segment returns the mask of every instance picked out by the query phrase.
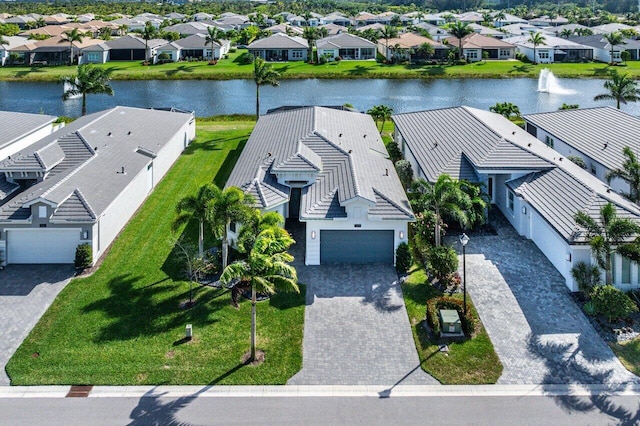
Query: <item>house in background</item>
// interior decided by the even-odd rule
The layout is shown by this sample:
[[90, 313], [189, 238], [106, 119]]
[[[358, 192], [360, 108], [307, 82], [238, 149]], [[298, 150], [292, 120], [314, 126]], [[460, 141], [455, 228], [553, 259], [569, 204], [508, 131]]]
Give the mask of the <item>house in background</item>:
[[269, 37], [257, 40], [250, 44], [247, 48], [250, 53], [267, 61], [306, 61], [307, 57], [308, 43], [306, 39], [298, 36], [292, 36], [282, 33], [276, 33]]
[[[57, 129], [64, 127], [64, 123], [55, 123], [58, 117], [41, 114], [34, 114], [4, 111], [0, 111], [0, 128], [3, 130], [0, 133], [0, 161], [4, 160], [35, 142], [50, 134]], [[0, 174], [0, 186], [4, 181], [4, 176]]]
[[[475, 62], [483, 60], [483, 53], [487, 51], [488, 59], [497, 59], [501, 60], [510, 59], [515, 57], [515, 51], [516, 47], [512, 44], [492, 37], [488, 37], [477, 33], [474, 33], [467, 36], [462, 39], [462, 55], [470, 62]], [[458, 38], [452, 36], [446, 39], [449, 46], [455, 47], [459, 46]]]
[[[149, 40], [145, 44], [145, 40], [137, 36], [131, 35], [126, 35], [103, 43], [109, 48], [109, 56], [108, 61], [126, 61], [139, 60], [143, 61], [148, 58], [150, 59], [155, 57], [157, 48], [166, 44], [167, 44], [167, 41], [162, 39], [153, 39]], [[145, 53], [145, 47], [149, 51]]]
[[591, 47], [593, 50], [593, 60], [609, 63], [613, 62], [622, 63], [622, 57], [621, 53], [629, 48], [633, 59], [638, 57], [638, 48], [640, 47], [640, 43], [634, 40], [626, 39], [624, 40], [624, 44], [613, 46], [613, 58], [611, 58], [611, 53], [612, 47], [602, 34], [596, 34], [588, 36], [572, 37], [571, 40], [579, 44]]
[[[623, 152], [624, 146], [629, 146], [636, 155], [640, 155], [640, 140], [637, 135], [640, 135], [640, 118], [631, 115], [612, 107], [603, 107], [569, 110], [563, 110], [543, 113], [531, 114], [523, 116], [528, 132], [564, 156], [577, 156], [583, 159], [589, 172], [602, 181], [606, 183], [606, 174], [612, 170], [622, 168], [625, 158]], [[629, 192], [629, 183], [621, 179], [614, 179], [609, 186], [616, 192]]]
[[191, 36], [171, 42], [157, 48], [157, 54], [159, 55], [164, 53], [169, 55], [171, 60], [175, 62], [183, 59], [190, 58], [219, 59], [229, 52], [230, 44], [229, 40], [221, 40], [219, 42], [206, 43], [207, 36], [200, 34], [193, 34]]
[[[282, 109], [260, 117], [227, 182], [227, 187], [236, 186], [254, 197], [258, 206], [263, 212], [276, 211], [289, 221], [304, 227], [304, 239], [297, 241], [305, 247], [305, 265], [315, 265], [338, 262], [361, 263], [381, 262], [391, 264], [395, 263], [395, 251], [399, 244], [408, 240], [408, 223], [415, 220], [406, 195], [372, 118], [367, 114], [323, 107], [302, 107]], [[238, 229], [233, 225], [229, 237], [236, 241]]]
[[24, 37], [18, 36], [2, 36], [7, 43], [8, 44], [0, 44], [0, 65], [10, 64], [10, 51], [15, 48], [31, 42]]
[[[571, 274], [572, 267], [578, 262], [592, 263], [591, 251], [584, 230], [576, 226], [574, 216], [579, 211], [585, 212], [598, 221], [601, 207], [612, 202], [619, 217], [629, 218], [640, 225], [640, 208], [622, 197], [597, 178], [501, 115], [469, 107], [455, 107], [394, 115], [395, 131], [394, 137], [404, 156], [412, 165], [415, 177], [434, 182], [441, 174], [485, 184], [490, 201], [505, 217], [520, 235], [533, 241], [566, 280], [567, 287], [572, 291], [578, 291], [578, 286]], [[640, 278], [639, 267], [616, 253], [614, 260], [614, 284], [623, 289], [638, 288]], [[580, 126], [574, 124], [568, 126], [574, 130]]]
[[111, 109], [79, 118], [65, 127], [43, 138], [0, 162], [0, 171], [6, 184], [14, 191], [10, 196], [0, 197], [0, 248], [8, 264], [73, 263], [76, 247], [83, 242], [93, 247], [93, 263], [101, 256], [186, 147], [195, 136], [195, 119], [193, 113], [154, 110], [125, 107], [116, 107]]
[[588, 61], [593, 60], [594, 51], [592, 47], [583, 45], [567, 39], [545, 35], [545, 45], [538, 45], [535, 49], [536, 58], [534, 58], [534, 47], [530, 41], [530, 35], [506, 38], [505, 41], [515, 45], [518, 52], [523, 54], [532, 62], [542, 63], [569, 62]]
[[[400, 34], [397, 38], [386, 40], [382, 39], [378, 41], [378, 51], [382, 56], [387, 57], [387, 44], [388, 46], [388, 60], [402, 60], [429, 59], [434, 59], [439, 60], [446, 59], [451, 48], [440, 43], [416, 33], [409, 32]], [[421, 46], [425, 44], [432, 45], [434, 54], [428, 55], [422, 51]]]
[[316, 41], [318, 57], [325, 57], [332, 62], [337, 57], [347, 60], [372, 60], [376, 58], [376, 44], [370, 41], [352, 34], [346, 33], [341, 33], [336, 35], [330, 36]]

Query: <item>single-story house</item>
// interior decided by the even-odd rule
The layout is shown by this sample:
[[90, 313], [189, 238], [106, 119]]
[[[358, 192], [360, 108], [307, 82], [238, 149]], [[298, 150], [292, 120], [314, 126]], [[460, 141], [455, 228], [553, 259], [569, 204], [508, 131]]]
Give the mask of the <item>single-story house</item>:
[[326, 30], [328, 35], [333, 35], [348, 32], [348, 28], [343, 26], [331, 23], [327, 24], [319, 25], [319, 28], [324, 29]]
[[[409, 32], [400, 34], [397, 38], [386, 40], [382, 39], [378, 40], [378, 52], [385, 57], [387, 56], [387, 44], [388, 46], [388, 59], [403, 60], [430, 59], [446, 59], [450, 48], [445, 45], [416, 33]], [[420, 47], [425, 44], [430, 44], [434, 49], [434, 53], [428, 56]]]
[[29, 16], [23, 15], [17, 15], [4, 19], [4, 24], [13, 24], [17, 25], [21, 29], [26, 29], [28, 26], [33, 25], [37, 22], [37, 19]]
[[615, 22], [613, 23], [604, 24], [596, 26], [590, 28], [594, 33], [601, 34], [608, 34], [619, 31], [634, 29], [631, 25]]
[[104, 63], [108, 62], [109, 58], [109, 53], [110, 49], [108, 45], [104, 42], [96, 44], [84, 48], [80, 50], [80, 54], [79, 61], [80, 64], [91, 63]]
[[347, 27], [351, 26], [351, 19], [343, 14], [339, 12], [333, 12], [321, 18], [320, 19], [320, 24], [324, 25], [332, 23], [338, 25], [342, 26]]
[[482, 14], [483, 13], [472, 11], [468, 12], [465, 12], [459, 15], [457, 19], [457, 20], [466, 24], [476, 23], [477, 24], [484, 22], [484, 18]]
[[257, 40], [250, 44], [247, 48], [250, 53], [267, 61], [307, 61], [307, 56], [308, 42], [304, 38], [297, 36], [292, 36], [282, 33], [276, 33], [269, 37]]
[[265, 29], [265, 31], [269, 31], [273, 34], [278, 33], [282, 33], [300, 36], [302, 36], [304, 31], [302, 28], [294, 26], [284, 23], [280, 24], [274, 25]]
[[577, 43], [567, 39], [545, 35], [545, 44], [539, 45], [535, 48], [535, 53], [536, 57], [534, 60], [534, 47], [530, 40], [530, 35], [507, 38], [504, 40], [516, 46], [518, 52], [524, 54], [530, 61], [540, 63], [568, 62], [589, 61], [593, 59], [594, 52], [592, 47]]
[[164, 28], [164, 31], [169, 32], [176, 32], [182, 36], [186, 36], [196, 34], [208, 34], [208, 29], [210, 25], [200, 22], [186, 22], [184, 23], [180, 23], [168, 26]]
[[6, 159], [0, 162], [0, 178], [4, 185], [13, 187], [17, 193], [0, 199], [0, 248], [7, 264], [73, 263], [77, 245], [84, 243], [90, 244], [93, 250], [93, 263], [101, 256], [186, 147], [195, 136], [195, 119], [192, 113], [175, 112], [125, 107], [117, 107], [82, 117]]
[[527, 23], [518, 23], [514, 24], [505, 25], [499, 29], [507, 34], [507, 37], [512, 37], [526, 35], [540, 31], [540, 29], [534, 26]]
[[[629, 114], [610, 106], [601, 107], [558, 111], [523, 115], [527, 131], [564, 156], [577, 156], [583, 159], [589, 172], [602, 181], [606, 183], [605, 175], [610, 171], [621, 168], [625, 160], [623, 150], [625, 146], [631, 147], [634, 153], [640, 153], [640, 139], [629, 135], [640, 135], [640, 118]], [[629, 192], [629, 183], [616, 177], [610, 185], [615, 192]]]
[[4, 66], [9, 63], [8, 59], [9, 59], [11, 49], [21, 46], [30, 42], [29, 40], [23, 37], [19, 36], [3, 36], [3, 37], [7, 44], [0, 44], [0, 65]]
[[[36, 41], [32, 41], [9, 49], [9, 54], [14, 53], [18, 54], [23, 62], [29, 65], [41, 64], [48, 65], [53, 65], [68, 64], [70, 61], [70, 45], [68, 40], [62, 36], [55, 36], [44, 40]], [[73, 42], [71, 53], [73, 54], [74, 62], [77, 57], [78, 59], [82, 49], [97, 44], [104, 42], [98, 39], [92, 39], [87, 37], [80, 42]]]
[[352, 34], [346, 33], [339, 34], [330, 36], [316, 41], [318, 57], [325, 57], [332, 61], [337, 57], [348, 60], [371, 60], [376, 58], [376, 44], [370, 41]]
[[496, 11], [491, 14], [493, 18], [493, 23], [494, 27], [499, 28], [509, 25], [518, 24], [529, 24], [526, 20], [511, 14], [504, 13], [504, 18], [497, 20], [496, 17], [498, 16], [499, 12]]
[[[295, 109], [284, 109], [260, 117], [227, 182], [227, 187], [236, 186], [254, 197], [258, 208], [264, 212], [275, 211], [290, 221], [304, 225], [304, 239], [297, 241], [305, 247], [305, 265], [315, 265], [339, 262], [362, 263], [381, 262], [391, 264], [395, 263], [395, 251], [399, 244], [407, 241], [408, 223], [415, 219], [402, 185], [389, 158], [373, 119], [367, 114], [323, 107], [303, 107]], [[231, 226], [230, 238], [236, 241], [238, 228]]]
[[582, 45], [588, 46], [593, 49], [593, 59], [599, 61], [607, 63], [613, 62], [622, 63], [621, 52], [627, 50], [627, 47], [633, 47], [630, 50], [630, 54], [633, 52], [637, 58], [639, 44], [636, 40], [625, 39], [623, 44], [613, 46], [613, 58], [611, 58], [611, 46], [603, 34], [593, 34], [595, 35], [574, 37], [570, 38], [570, 40]]
[[491, 37], [498, 39], [502, 39], [507, 37], [507, 34], [504, 33], [493, 28], [487, 27], [476, 23], [467, 24], [475, 33], [480, 34], [484, 36]]
[[[161, 46], [157, 48], [157, 55], [164, 53], [169, 55], [172, 61], [176, 61], [187, 58], [194, 58], [219, 59], [229, 52], [230, 44], [229, 40], [220, 40], [220, 42], [206, 43], [207, 36], [200, 34], [194, 34], [190, 36]], [[212, 51], [213, 44], [213, 53]]]
[[[560, 37], [562, 33], [566, 30], [570, 32], [577, 36], [576, 32], [579, 32], [589, 30], [593, 30], [586, 26], [580, 24], [574, 23], [564, 25], [558, 26], [554, 26], [546, 27], [541, 30], [540, 31], [546, 34], [552, 35], [553, 36]], [[536, 32], [540, 29], [536, 28]]]
[[369, 12], [363, 11], [354, 16], [351, 20], [351, 25], [358, 27], [368, 25], [375, 23], [379, 23], [378, 16]]
[[[516, 46], [508, 42], [491, 37], [484, 36], [477, 33], [473, 33], [462, 38], [462, 55], [470, 62], [475, 62], [483, 60], [483, 55], [486, 51], [488, 55], [488, 59], [497, 59], [501, 60], [514, 58], [515, 54]], [[456, 48], [460, 45], [456, 36], [447, 38], [448, 45]]]
[[429, 33], [433, 40], [440, 42], [442, 40], [448, 37], [450, 37], [450, 33], [445, 29], [429, 23], [427, 22], [422, 22], [415, 25], [416, 28], [427, 31]]
[[0, 111], [0, 128], [3, 130], [0, 134], [0, 160], [3, 160], [48, 135], [59, 128], [64, 127], [64, 123], [55, 123], [57, 117], [49, 115], [24, 113], [4, 111]]
[[198, 12], [193, 15], [193, 20], [195, 21], [210, 20], [214, 18], [214, 16], [210, 14], [203, 12]]
[[529, 20], [528, 23], [537, 27], [541, 27], [558, 26], [568, 24], [569, 20], [566, 18], [561, 16], [551, 17], [546, 15], [535, 18]]
[[158, 47], [165, 45], [168, 41], [161, 39], [152, 39], [147, 41], [146, 45], [148, 50], [145, 55], [145, 40], [135, 35], [126, 35], [115, 39], [104, 42], [109, 49], [109, 57], [108, 61], [128, 61], [149, 59], [154, 58]]
[[[567, 287], [572, 291], [577, 291], [578, 287], [570, 272], [576, 262], [592, 263], [591, 250], [584, 230], [577, 226], [573, 217], [579, 211], [586, 212], [599, 222], [600, 208], [611, 201], [620, 217], [626, 217], [640, 224], [640, 208], [614, 192], [596, 177], [501, 115], [473, 108], [458, 107], [394, 115], [395, 131], [394, 138], [404, 156], [412, 165], [415, 176], [433, 182], [442, 174], [448, 174], [454, 178], [484, 183], [491, 203], [497, 207], [520, 235], [533, 241], [566, 280]], [[625, 290], [638, 286], [638, 266], [616, 254], [613, 269], [614, 283]], [[580, 127], [573, 123], [570, 128]]]

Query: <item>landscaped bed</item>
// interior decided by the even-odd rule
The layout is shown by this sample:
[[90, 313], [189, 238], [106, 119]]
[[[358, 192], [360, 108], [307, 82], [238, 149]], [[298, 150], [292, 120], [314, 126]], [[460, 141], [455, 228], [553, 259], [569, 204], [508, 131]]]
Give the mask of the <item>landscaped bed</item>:
[[[304, 286], [299, 294], [278, 295], [258, 304], [258, 347], [266, 353], [265, 362], [259, 366], [245, 365], [240, 361], [250, 346], [250, 304], [244, 300], [238, 311], [230, 305], [230, 291], [206, 287], [195, 287], [196, 306], [188, 310], [180, 307], [189, 297], [189, 286], [182, 276], [183, 267], [177, 262], [172, 243], [171, 224], [175, 217], [175, 205], [182, 196], [195, 193], [200, 186], [213, 180], [219, 186], [223, 185], [255, 123], [250, 121], [198, 122], [196, 140], [179, 159], [115, 242], [99, 269], [90, 277], [71, 280], [6, 366], [13, 385], [69, 384], [116, 385], [163, 384], [283, 384], [301, 368], [304, 309]], [[197, 223], [190, 223], [184, 231], [192, 242], [197, 242]], [[189, 341], [184, 340], [186, 324], [192, 324], [194, 339]], [[210, 247], [214, 241], [205, 241]]]
[[[503, 368], [486, 331], [479, 319], [469, 295], [467, 294], [468, 310], [477, 324], [475, 331], [471, 338], [459, 339], [436, 338], [430, 334], [425, 326], [426, 306], [426, 301], [444, 295], [429, 283], [424, 270], [414, 268], [402, 285], [403, 294], [422, 368], [443, 384], [491, 384], [496, 382], [502, 373]], [[453, 297], [462, 300], [462, 294], [456, 293]], [[441, 349], [444, 344], [448, 345], [446, 351]]]

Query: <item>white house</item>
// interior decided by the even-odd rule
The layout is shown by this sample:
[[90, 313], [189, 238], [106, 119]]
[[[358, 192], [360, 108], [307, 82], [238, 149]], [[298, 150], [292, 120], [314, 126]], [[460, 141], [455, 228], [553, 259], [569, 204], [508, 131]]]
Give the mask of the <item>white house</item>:
[[16, 36], [3, 36], [3, 37], [7, 44], [0, 44], [0, 65], [3, 66], [6, 64], [10, 54], [10, 50], [17, 47], [24, 45], [30, 42], [26, 37]]
[[316, 41], [318, 57], [325, 57], [332, 61], [337, 57], [349, 60], [374, 60], [376, 57], [376, 44], [370, 41], [352, 34], [346, 33], [340, 33]]
[[193, 34], [193, 35], [171, 42], [157, 48], [157, 52], [158, 56], [164, 53], [169, 56], [170, 60], [174, 62], [186, 58], [198, 58], [219, 59], [229, 52], [230, 44], [229, 40], [218, 40], [220, 42], [206, 43], [207, 36], [203, 34]]
[[[362, 263], [382, 262], [391, 264], [395, 263], [395, 251], [399, 244], [407, 241], [407, 226], [414, 216], [393, 165], [389, 158], [373, 119], [368, 114], [321, 107], [302, 107], [280, 110], [260, 117], [227, 182], [227, 187], [236, 186], [253, 196], [262, 211], [277, 211], [288, 220], [301, 222], [305, 227], [305, 240], [297, 242], [305, 246], [305, 265], [314, 265], [339, 262]], [[234, 241], [237, 235], [233, 228], [230, 237]]]
[[94, 262], [101, 256], [186, 147], [195, 136], [195, 118], [191, 113], [120, 107], [114, 108], [82, 117], [6, 159], [0, 162], [0, 176], [5, 185], [15, 192], [7, 196], [0, 196], [0, 249], [8, 264], [73, 263], [76, 247], [83, 242], [92, 245]]
[[[592, 262], [591, 251], [583, 230], [576, 225], [574, 217], [578, 211], [584, 211], [598, 221], [600, 208], [610, 202], [615, 206], [618, 216], [629, 218], [640, 224], [640, 208], [622, 197], [594, 176], [501, 115], [468, 107], [451, 108], [394, 115], [395, 138], [404, 156], [412, 165], [415, 176], [433, 182], [444, 172], [455, 178], [484, 183], [491, 203], [497, 207], [520, 235], [532, 240], [563, 276], [569, 289], [576, 292], [578, 288], [571, 274], [572, 267], [578, 262]], [[619, 288], [627, 289], [639, 286], [639, 266], [616, 254], [613, 271], [614, 282]]]
[[[533, 43], [530, 42], [531, 35], [518, 36], [504, 39], [504, 41], [515, 45], [518, 52], [525, 55], [531, 62], [544, 63], [550, 63], [568, 61], [581, 61], [593, 59], [593, 48], [570, 40], [545, 34], [544, 44], [540, 44], [534, 47]], [[534, 59], [534, 49], [536, 57]]]

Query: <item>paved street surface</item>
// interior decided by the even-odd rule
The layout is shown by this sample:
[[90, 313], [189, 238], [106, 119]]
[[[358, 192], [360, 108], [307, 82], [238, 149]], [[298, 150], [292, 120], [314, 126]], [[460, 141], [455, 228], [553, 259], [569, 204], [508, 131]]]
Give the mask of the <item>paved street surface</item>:
[[[637, 387], [634, 392], [611, 395], [606, 390], [582, 391], [576, 388], [549, 392], [543, 392], [537, 387], [481, 386], [400, 386], [388, 398], [380, 396], [382, 387], [331, 387], [315, 390], [291, 386], [269, 387], [247, 387], [239, 386], [204, 388], [183, 387], [139, 388], [96, 388], [89, 398], [47, 397], [44, 389], [25, 389], [26, 395], [18, 398], [0, 397], [0, 424], [15, 425], [167, 425], [256, 424], [331, 425], [346, 424], [386, 425], [407, 424], [495, 425], [595, 425], [606, 424], [637, 425], [640, 421]], [[414, 396], [394, 396], [397, 392]], [[303, 396], [295, 396], [294, 390]]]
[[0, 343], [0, 384], [5, 386], [11, 384], [4, 368], [8, 361], [47, 309], [75, 272], [73, 267], [69, 265], [11, 265], [0, 272], [0, 323], [2, 327]]
[[617, 383], [638, 382], [638, 378], [627, 371], [592, 327], [580, 309], [573, 301], [561, 275], [531, 241], [518, 236], [502, 216], [494, 223], [498, 236], [472, 236], [467, 248], [467, 286], [505, 370], [497, 383], [506, 384]]
[[372, 384], [393, 386], [399, 384], [434, 384], [439, 383], [421, 369], [399, 283], [393, 265], [327, 265], [307, 267], [297, 264], [299, 281], [307, 285], [307, 293], [303, 347], [303, 369], [289, 380], [289, 384], [302, 385], [339, 384]]

